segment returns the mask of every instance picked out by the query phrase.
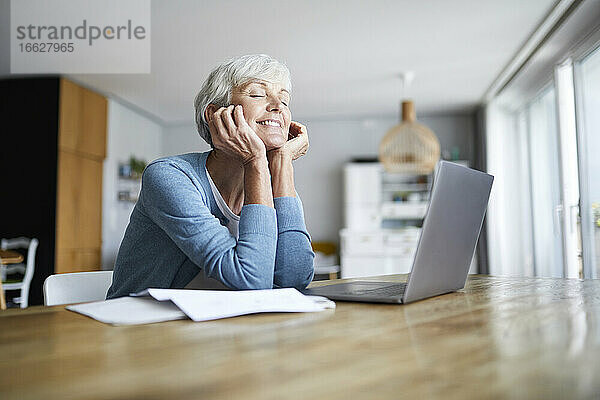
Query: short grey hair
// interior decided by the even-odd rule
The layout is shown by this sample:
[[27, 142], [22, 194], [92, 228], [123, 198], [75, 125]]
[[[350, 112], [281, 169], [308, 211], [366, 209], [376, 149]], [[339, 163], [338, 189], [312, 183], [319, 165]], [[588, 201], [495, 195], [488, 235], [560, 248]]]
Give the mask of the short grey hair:
[[273, 83], [280, 83], [291, 93], [291, 84], [290, 73], [286, 65], [265, 54], [256, 54], [240, 56], [227, 61], [217, 67], [211, 72], [194, 100], [195, 112], [195, 120], [198, 132], [203, 139], [213, 148], [208, 124], [204, 115], [207, 108], [211, 103], [221, 107], [230, 106], [232, 89], [254, 80], [258, 80]]

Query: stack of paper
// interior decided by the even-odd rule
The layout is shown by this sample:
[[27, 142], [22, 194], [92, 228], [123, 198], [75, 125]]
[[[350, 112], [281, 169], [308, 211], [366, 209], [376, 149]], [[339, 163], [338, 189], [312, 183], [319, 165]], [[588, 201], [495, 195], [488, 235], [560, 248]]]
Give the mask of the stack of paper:
[[121, 297], [121, 298], [67, 306], [66, 309], [80, 313], [105, 323], [120, 325], [129, 325], [142, 324], [166, 321], [186, 318], [186, 315], [177, 306], [170, 302], [161, 302], [149, 297]]
[[148, 289], [128, 297], [90, 303], [67, 306], [69, 310], [83, 314], [105, 323], [118, 324], [143, 324], [185, 318], [186, 316], [195, 321], [204, 321], [255, 313], [270, 312], [314, 312], [336, 307], [334, 303], [322, 297], [306, 296], [293, 288], [279, 289], [232, 291], [195, 290], [175, 289]]

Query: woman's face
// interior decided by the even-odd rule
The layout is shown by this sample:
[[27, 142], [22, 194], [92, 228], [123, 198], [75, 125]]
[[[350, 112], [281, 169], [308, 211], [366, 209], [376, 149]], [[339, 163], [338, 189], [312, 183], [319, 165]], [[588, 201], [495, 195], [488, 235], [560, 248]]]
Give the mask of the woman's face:
[[231, 104], [236, 105], [242, 105], [245, 119], [249, 125], [263, 141], [267, 150], [275, 149], [280, 147], [287, 141], [288, 137], [291, 118], [291, 113], [289, 108], [290, 94], [281, 84], [256, 80], [237, 87], [232, 90]]

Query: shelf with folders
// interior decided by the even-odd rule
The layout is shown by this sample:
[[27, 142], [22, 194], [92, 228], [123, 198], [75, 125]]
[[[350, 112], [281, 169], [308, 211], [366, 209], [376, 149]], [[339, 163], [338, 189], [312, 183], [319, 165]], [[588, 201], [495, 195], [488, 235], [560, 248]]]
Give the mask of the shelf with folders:
[[344, 278], [409, 272], [429, 200], [430, 180], [429, 176], [386, 173], [379, 162], [369, 163], [348, 163], [344, 169], [345, 191], [344, 201], [345, 219], [345, 227], [340, 233], [341, 253], [341, 273]]
[[424, 217], [427, 209], [431, 187], [431, 175], [396, 174], [383, 171], [382, 173], [382, 192], [380, 210], [383, 228], [390, 224], [389, 220], [405, 220], [403, 224], [394, 223], [391, 227], [397, 228], [403, 226], [421, 226], [421, 221]]
[[345, 227], [340, 232], [340, 257], [342, 278], [353, 278], [379, 275], [409, 273], [411, 268], [424, 220], [427, 211], [435, 173], [428, 175], [389, 174], [384, 171], [380, 163], [374, 162], [366, 163], [347, 163], [344, 169], [344, 205]]
[[133, 172], [129, 163], [120, 163], [118, 167], [117, 196], [117, 201], [136, 203], [138, 198], [141, 187], [141, 174]]

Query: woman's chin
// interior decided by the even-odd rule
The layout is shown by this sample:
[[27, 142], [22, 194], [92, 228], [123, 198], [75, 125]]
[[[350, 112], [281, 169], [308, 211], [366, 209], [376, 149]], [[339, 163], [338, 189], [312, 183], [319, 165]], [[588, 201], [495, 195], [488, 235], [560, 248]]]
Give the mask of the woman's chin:
[[283, 146], [286, 142], [286, 141], [283, 137], [279, 136], [275, 137], [270, 137], [263, 140], [264, 143], [267, 151], [277, 149]]

